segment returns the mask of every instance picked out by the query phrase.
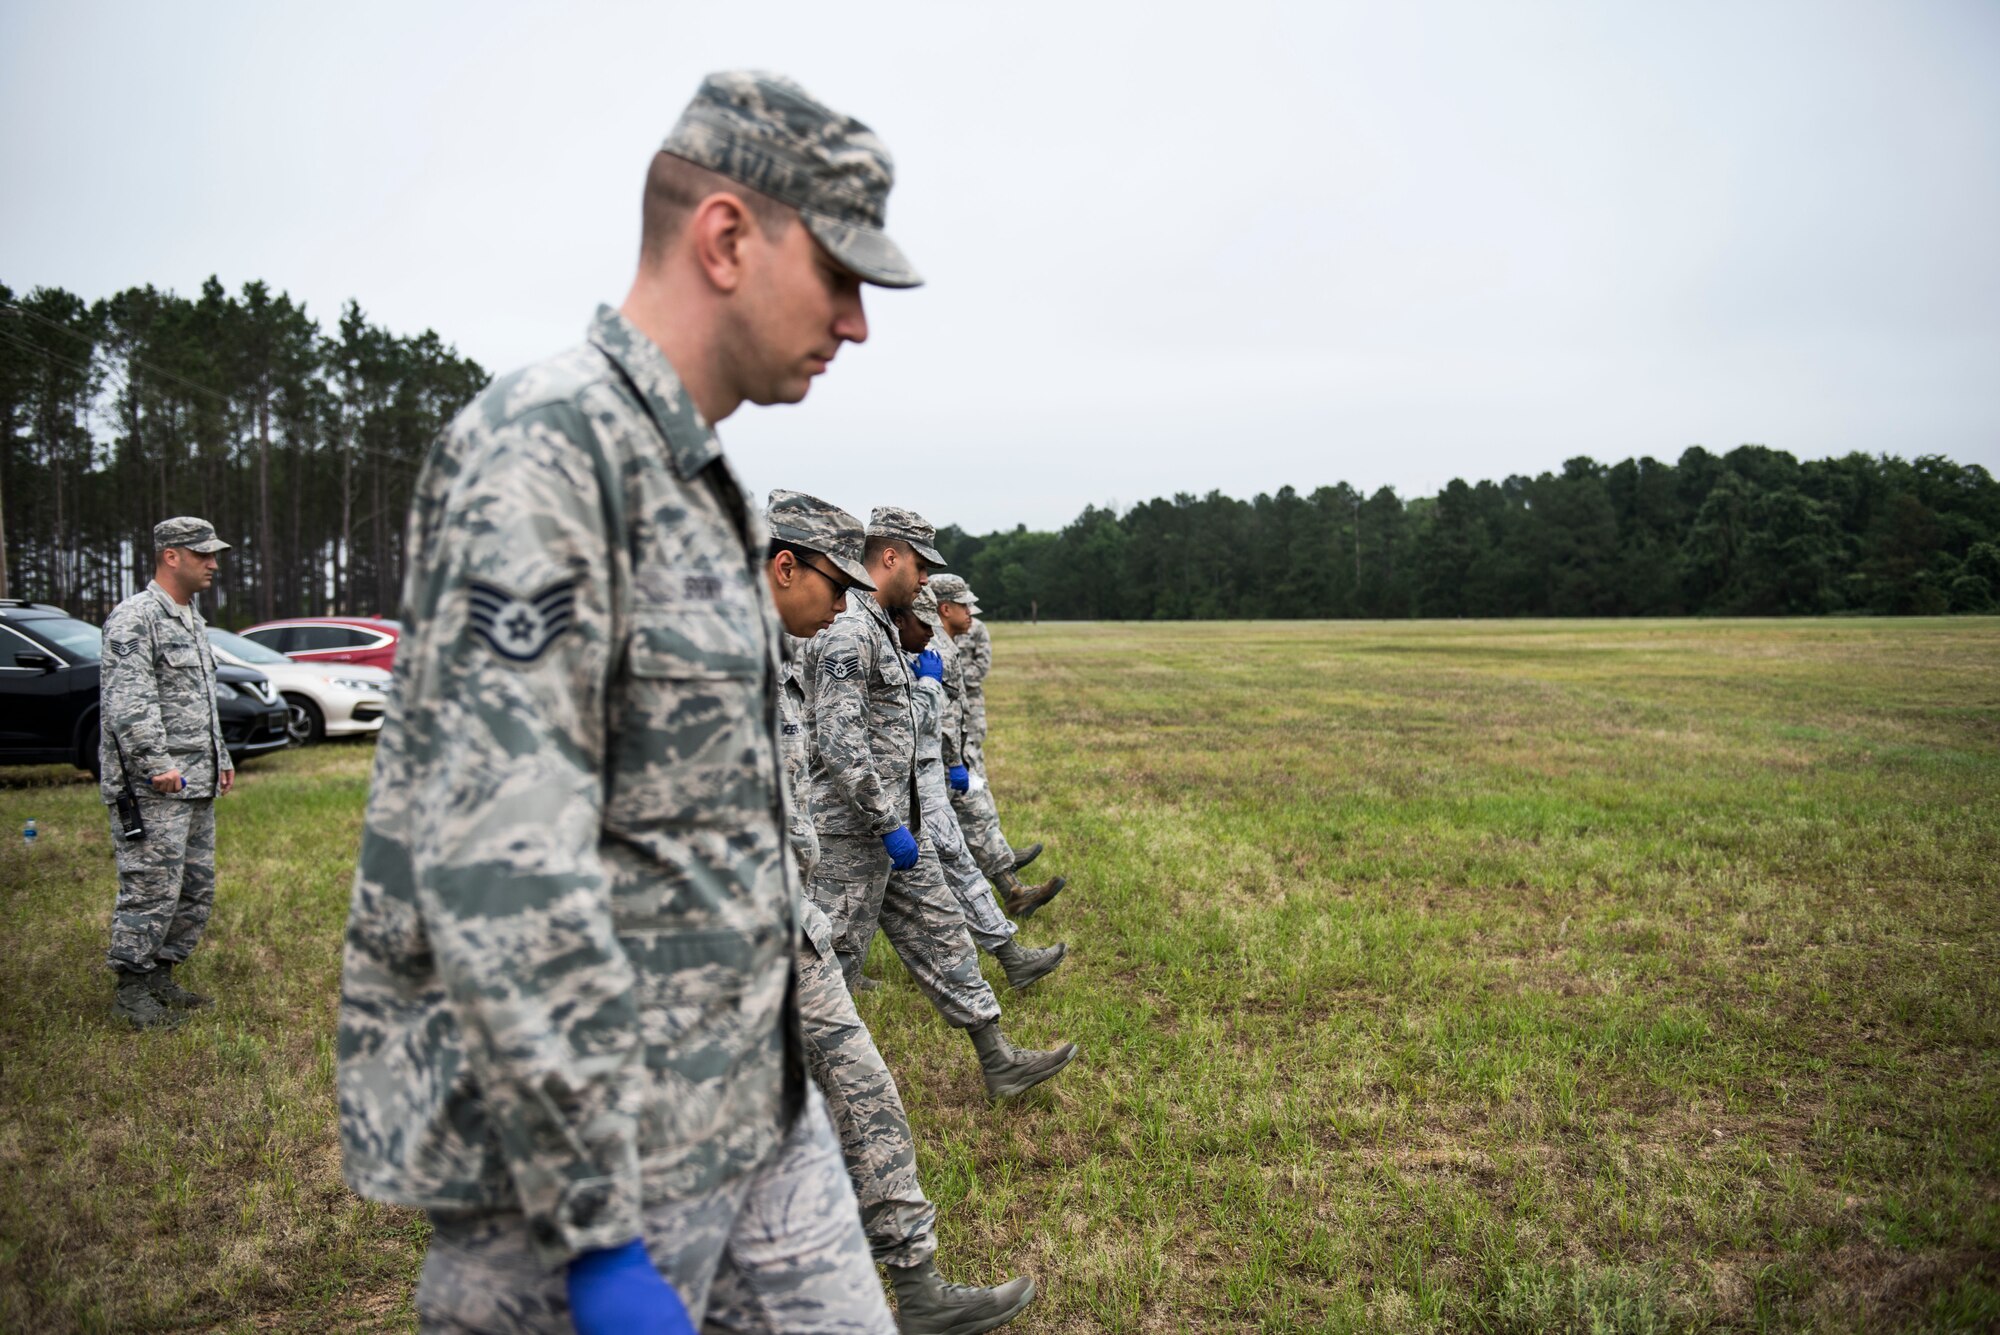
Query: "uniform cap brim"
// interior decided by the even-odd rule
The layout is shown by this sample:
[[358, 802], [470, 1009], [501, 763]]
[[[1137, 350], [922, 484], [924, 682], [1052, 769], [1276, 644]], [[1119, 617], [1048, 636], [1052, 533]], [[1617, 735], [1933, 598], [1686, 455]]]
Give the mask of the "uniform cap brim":
[[213, 538], [196, 544], [187, 544], [187, 550], [200, 554], [211, 554], [231, 549], [232, 545], [217, 538]]
[[823, 556], [832, 563], [853, 586], [872, 592], [875, 586], [864, 565], [827, 549], [820, 541], [788, 533], [781, 526], [773, 526], [772, 535], [779, 540], [801, 549]]
[[829, 552], [823, 552], [848, 579], [853, 587], [872, 592], [877, 589], [864, 565], [851, 559]]
[[882, 287], [903, 289], [921, 286], [924, 280], [898, 246], [882, 230], [840, 222], [809, 211], [801, 210], [801, 217], [816, 240], [844, 267], [864, 281]]

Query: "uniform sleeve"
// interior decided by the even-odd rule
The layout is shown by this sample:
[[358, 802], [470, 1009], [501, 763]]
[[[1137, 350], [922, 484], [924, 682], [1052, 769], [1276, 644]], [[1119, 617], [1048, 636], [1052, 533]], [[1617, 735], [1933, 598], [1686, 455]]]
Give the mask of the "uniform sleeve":
[[804, 716], [802, 665], [793, 660], [782, 668], [779, 695], [782, 751], [787, 783], [787, 833], [794, 859], [803, 881], [811, 882], [818, 859], [818, 843], [812, 816], [809, 785], [805, 782], [809, 764], [811, 741]]
[[154, 777], [174, 768], [160, 706], [154, 641], [144, 616], [130, 604], [115, 611], [104, 629], [105, 644], [100, 670], [100, 710], [124, 755], [126, 773], [136, 786], [144, 786]]
[[963, 746], [962, 657], [948, 636], [939, 636], [935, 639], [945, 666], [939, 719], [942, 763], [948, 767], [964, 765]]
[[622, 1244], [643, 1234], [636, 1129], [644, 1077], [631, 967], [614, 933], [609, 876], [599, 854], [606, 693], [615, 653], [609, 545], [581, 418], [558, 406], [495, 427], [459, 426], [491, 437], [467, 446], [468, 469], [455, 483], [432, 555], [412, 583], [412, 617], [422, 619], [408, 673], [424, 726], [411, 730], [418, 820], [412, 860], [417, 899], [467, 1057], [533, 1237], [553, 1259]]
[[813, 741], [834, 788], [875, 835], [884, 836], [899, 827], [893, 805], [876, 772], [869, 742], [868, 684], [874, 664], [863, 634], [868, 628], [855, 620], [841, 619], [812, 642], [809, 682]]
[[[211, 690], [208, 704], [212, 743], [219, 773], [233, 773], [235, 766], [224, 736], [220, 719], [218, 702]], [[205, 633], [201, 637], [202, 651], [207, 655], [210, 679], [214, 679], [216, 675], [212, 649], [207, 642]]]
[[919, 756], [925, 751], [925, 737], [938, 729], [941, 721], [944, 696], [943, 687], [937, 682], [927, 677], [918, 677], [913, 684], [913, 702], [916, 706]]
[[982, 686], [991, 669], [992, 653], [990, 633], [983, 623], [975, 622], [970, 632], [971, 650], [969, 656], [969, 676]]

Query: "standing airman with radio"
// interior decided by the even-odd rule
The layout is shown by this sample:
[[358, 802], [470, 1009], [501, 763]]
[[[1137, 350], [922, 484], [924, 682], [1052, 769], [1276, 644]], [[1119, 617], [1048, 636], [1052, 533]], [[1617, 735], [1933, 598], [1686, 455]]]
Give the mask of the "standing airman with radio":
[[229, 792], [235, 777], [216, 706], [215, 665], [203, 618], [193, 599], [213, 584], [220, 552], [229, 549], [206, 520], [179, 516], [154, 526], [155, 574], [145, 589], [120, 603], [105, 624], [100, 684], [101, 794], [111, 810], [119, 887], [111, 925], [108, 961], [116, 978], [115, 1013], [138, 1029], [177, 1025], [181, 1012], [213, 1005], [212, 999], [178, 985], [172, 973], [198, 945], [212, 911], [215, 883], [214, 798]]

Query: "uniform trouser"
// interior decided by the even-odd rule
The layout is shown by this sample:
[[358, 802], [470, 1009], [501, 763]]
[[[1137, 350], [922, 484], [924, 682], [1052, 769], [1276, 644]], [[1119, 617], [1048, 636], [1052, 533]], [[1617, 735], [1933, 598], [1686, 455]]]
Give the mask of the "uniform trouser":
[[[685, 1303], [698, 1329], [710, 1332], [823, 1332], [844, 1335], [888, 1335], [895, 1330], [864, 1239], [853, 1193], [816, 1089], [785, 1141], [755, 1171], [692, 1199], [648, 1205], [644, 1212], [645, 1241], [654, 1262]], [[512, 1214], [459, 1217], [432, 1214], [434, 1232], [415, 1299], [421, 1332], [439, 1335], [572, 1335], [564, 1267], [550, 1265], [535, 1249], [524, 1217]]]
[[929, 831], [923, 832], [918, 863], [908, 870], [894, 871], [880, 839], [872, 835], [821, 834], [821, 854], [808, 890], [830, 920], [842, 970], [850, 984], [856, 976], [878, 925], [940, 1016], [955, 1027], [972, 1029], [1000, 1017], [1000, 1007], [979, 969], [978, 955], [956, 897], [945, 881]]
[[942, 767], [919, 766], [918, 785], [923, 807], [925, 832], [932, 834], [945, 879], [958, 897], [970, 933], [977, 947], [990, 953], [1006, 945], [1017, 932], [997, 901], [992, 889], [965, 842], [949, 797]]
[[151, 972], [158, 964], [185, 961], [200, 941], [212, 910], [215, 885], [214, 798], [170, 798], [145, 788], [135, 790], [146, 835], [131, 841], [123, 838], [115, 807], [109, 808], [119, 886], [113, 913], [107, 959], [112, 968], [127, 972]]
[[898, 1088], [850, 997], [838, 962], [830, 950], [824, 957], [809, 940], [800, 943], [798, 1001], [808, 1061], [837, 1133], [872, 1255], [877, 1262], [900, 1266], [916, 1265], [935, 1254], [935, 1209], [922, 1192], [917, 1175], [913, 1138]]
[[984, 780], [983, 769], [968, 766], [979, 778], [968, 792], [951, 791], [950, 802], [965, 842], [980, 870], [986, 877], [997, 882], [1014, 871], [1014, 853], [1003, 834], [991, 787]]

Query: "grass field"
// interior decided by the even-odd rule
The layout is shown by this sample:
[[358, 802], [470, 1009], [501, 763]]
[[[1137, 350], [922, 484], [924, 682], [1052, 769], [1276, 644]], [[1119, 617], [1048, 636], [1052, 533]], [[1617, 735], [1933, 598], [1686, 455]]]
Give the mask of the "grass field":
[[[997, 628], [991, 765], [1011, 835], [1052, 845], [1035, 869], [1067, 872], [1074, 886], [1026, 928], [1028, 941], [1069, 940], [1073, 962], [1024, 998], [1000, 992], [1017, 1040], [1075, 1039], [1085, 1054], [1065, 1076], [1009, 1109], [988, 1108], [968, 1044], [938, 1023], [879, 940], [862, 1009], [903, 1083], [954, 1278], [1036, 1274], [1046, 1295], [1016, 1330], [1317, 1330], [1340, 1331], [1991, 1330], [2000, 1318], [2000, 621], [1097, 625]], [[371, 750], [337, 745], [253, 764], [221, 812], [221, 897], [192, 980], [223, 1005], [171, 1036], [114, 1029], [100, 960], [113, 885], [105, 819], [93, 789], [51, 769], [0, 774], [0, 951], [0, 1329], [407, 1330], [422, 1221], [355, 1200], [340, 1186], [331, 1106], [338, 944]], [[30, 856], [15, 832], [32, 815], [44, 833]]]

